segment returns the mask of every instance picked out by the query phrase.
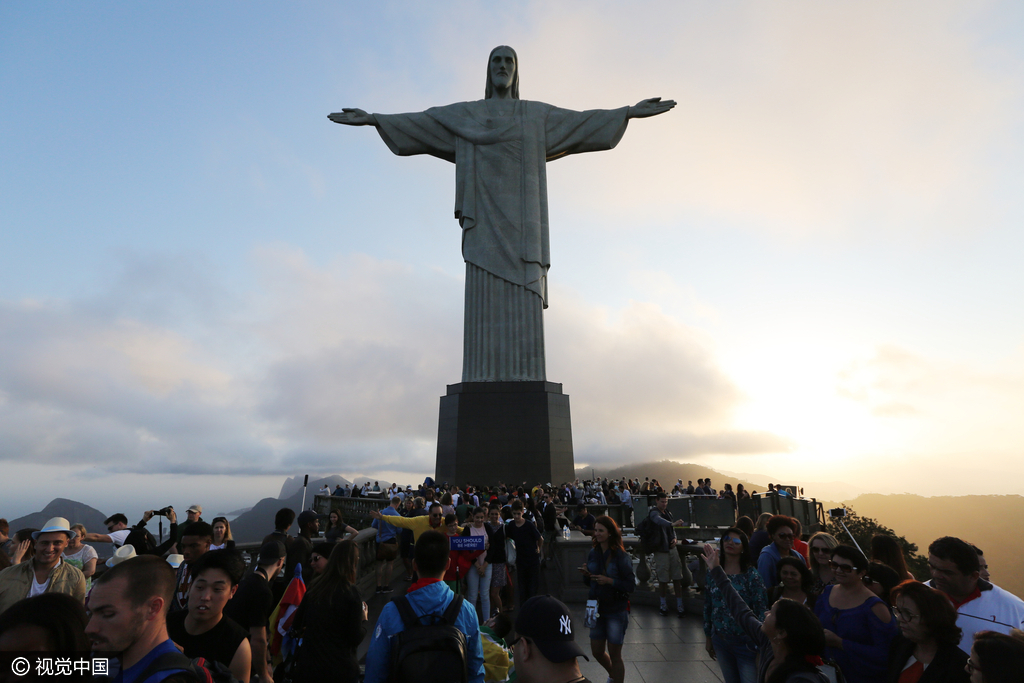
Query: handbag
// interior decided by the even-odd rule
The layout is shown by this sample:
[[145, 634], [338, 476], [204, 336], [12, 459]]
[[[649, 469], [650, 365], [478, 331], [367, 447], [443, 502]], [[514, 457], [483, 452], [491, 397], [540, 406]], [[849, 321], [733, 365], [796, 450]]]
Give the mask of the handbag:
[[506, 564], [515, 565], [517, 557], [517, 552], [515, 542], [512, 538], [506, 538], [505, 548], [506, 552]]

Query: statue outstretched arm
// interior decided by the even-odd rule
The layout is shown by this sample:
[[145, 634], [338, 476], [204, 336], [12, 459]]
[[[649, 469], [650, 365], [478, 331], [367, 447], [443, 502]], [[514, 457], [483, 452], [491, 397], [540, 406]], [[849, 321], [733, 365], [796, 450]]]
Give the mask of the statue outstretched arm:
[[357, 108], [343, 108], [342, 112], [329, 114], [328, 118], [335, 123], [356, 126], [372, 125], [376, 126], [377, 122], [375, 116]]
[[673, 100], [667, 100], [663, 101], [659, 98], [652, 98], [643, 100], [636, 105], [630, 107], [626, 118], [642, 118], [654, 116], [665, 113], [674, 107], [677, 103]]

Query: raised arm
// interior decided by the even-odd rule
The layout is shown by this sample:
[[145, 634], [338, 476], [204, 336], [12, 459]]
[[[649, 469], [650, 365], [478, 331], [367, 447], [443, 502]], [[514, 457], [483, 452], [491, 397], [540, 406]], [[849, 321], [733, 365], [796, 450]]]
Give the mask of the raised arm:
[[[414, 530], [417, 528], [418, 524], [414, 520], [418, 518], [405, 518], [398, 516], [388, 515], [387, 523], [400, 528]], [[377, 510], [370, 510], [369, 515], [376, 520], [382, 520], [384, 516]]]
[[329, 114], [328, 118], [332, 121], [339, 124], [357, 126], [372, 125], [376, 126], [377, 122], [374, 115], [357, 108], [343, 108], [342, 112]]
[[728, 608], [736, 622], [751, 640], [761, 648], [770, 648], [770, 641], [761, 630], [761, 622], [752, 612], [750, 608], [736, 590], [728, 576], [721, 567], [718, 551], [715, 547], [709, 544], [704, 544], [703, 558], [708, 568], [707, 580], [713, 582], [722, 593]]
[[661, 98], [651, 98], [640, 101], [637, 105], [629, 107], [627, 118], [644, 118], [654, 116], [665, 113], [673, 108], [677, 103], [673, 100], [668, 100], [662, 101]]

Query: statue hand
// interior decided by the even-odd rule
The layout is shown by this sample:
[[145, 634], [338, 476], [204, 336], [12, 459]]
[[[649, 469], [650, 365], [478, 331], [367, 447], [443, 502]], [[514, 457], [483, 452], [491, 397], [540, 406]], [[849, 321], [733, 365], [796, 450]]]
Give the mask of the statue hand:
[[677, 103], [673, 100], [662, 101], [661, 98], [651, 98], [642, 101], [635, 105], [629, 108], [628, 118], [643, 118], [662, 114], [673, 108]]
[[327, 117], [333, 122], [346, 125], [360, 126], [365, 125], [376, 125], [376, 121], [373, 115], [357, 108], [343, 108], [342, 112], [338, 113], [332, 113]]

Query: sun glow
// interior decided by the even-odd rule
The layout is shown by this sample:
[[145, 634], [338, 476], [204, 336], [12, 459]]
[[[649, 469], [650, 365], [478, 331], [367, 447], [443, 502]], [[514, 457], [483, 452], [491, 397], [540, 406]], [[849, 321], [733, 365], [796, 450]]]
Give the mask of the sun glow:
[[786, 343], [762, 344], [723, 360], [728, 372], [748, 397], [736, 413], [736, 426], [745, 429], [768, 429], [792, 439], [796, 449], [785, 457], [786, 465], [821, 470], [823, 458], [832, 466], [839, 465], [879, 446], [882, 434], [878, 421], [860, 405], [841, 394], [837, 386], [837, 377], [851, 357], [845, 349], [787, 338]]

